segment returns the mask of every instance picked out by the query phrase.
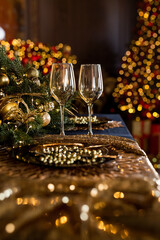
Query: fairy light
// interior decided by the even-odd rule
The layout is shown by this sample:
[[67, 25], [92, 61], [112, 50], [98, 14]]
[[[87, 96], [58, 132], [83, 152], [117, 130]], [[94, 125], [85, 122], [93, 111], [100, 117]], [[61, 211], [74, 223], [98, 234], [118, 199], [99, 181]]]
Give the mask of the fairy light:
[[15, 230], [15, 225], [12, 223], [8, 223], [5, 227], [6, 232], [10, 234], [14, 232]]
[[[160, 58], [160, 28], [159, 24], [160, 14], [160, 0], [144, 0], [142, 6], [137, 10], [138, 14], [137, 19], [137, 35], [135, 39], [131, 41], [131, 45], [122, 58], [122, 63], [117, 80], [117, 85], [113, 92], [113, 96], [119, 107], [121, 111], [126, 111], [130, 114], [135, 114], [135, 112], [138, 117], [142, 118], [142, 117], [151, 119], [160, 118], [158, 109], [160, 98], [160, 62], [159, 64]], [[128, 90], [130, 84], [132, 87], [131, 94]], [[132, 102], [132, 106], [130, 105]]]
[[56, 189], [55, 188], [54, 184], [50, 183], [49, 183], [47, 187], [48, 187], [49, 191], [52, 192]]
[[56, 227], [60, 227], [62, 225], [66, 224], [68, 221], [68, 217], [66, 216], [61, 216], [61, 217], [56, 219], [55, 223]]
[[9, 42], [2, 40], [0, 42], [1, 45], [4, 46], [10, 59], [12, 59], [16, 56], [19, 56], [23, 64], [24, 64], [28, 62], [32, 63], [35, 68], [39, 69], [42, 73], [44, 75], [48, 74], [50, 72], [52, 63], [57, 62], [67, 62], [75, 64], [73, 65], [77, 64], [77, 60], [75, 55], [71, 55], [71, 48], [69, 45], [65, 45], [61, 43], [56, 46], [47, 46], [42, 43], [35, 43], [30, 40], [29, 39], [25, 41], [20, 39], [14, 39]]

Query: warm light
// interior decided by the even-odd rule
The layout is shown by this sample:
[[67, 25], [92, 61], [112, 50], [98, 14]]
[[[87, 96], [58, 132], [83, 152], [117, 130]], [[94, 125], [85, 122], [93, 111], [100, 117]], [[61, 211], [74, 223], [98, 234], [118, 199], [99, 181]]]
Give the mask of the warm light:
[[106, 202], [98, 202], [94, 204], [94, 209], [96, 209], [96, 210], [104, 208], [106, 206]]
[[142, 105], [138, 105], [137, 109], [138, 111], [142, 111]]
[[17, 205], [21, 205], [23, 203], [23, 199], [21, 198], [17, 198]]
[[147, 12], [145, 13], [144, 14], [144, 18], [148, 18], [149, 17], [149, 13]]
[[122, 71], [121, 69], [119, 72], [120, 75], [123, 75], [124, 73], [123, 69]]
[[71, 191], [74, 191], [75, 189], [75, 185], [70, 185], [70, 187], [69, 187]]
[[146, 114], [147, 118], [151, 118], [152, 116], [150, 112], [146, 112], [148, 113]]
[[86, 205], [84, 205], [81, 207], [81, 211], [86, 212], [90, 211], [89, 210], [89, 206], [85, 204]]
[[61, 218], [60, 216], [60, 224], [64, 224], [67, 223], [68, 219], [66, 216], [62, 216]]
[[98, 229], [103, 230], [105, 229], [105, 226], [103, 221], [99, 221], [98, 225]]
[[69, 198], [66, 196], [65, 195], [62, 199], [62, 202], [66, 204], [69, 202]]
[[39, 200], [33, 197], [29, 198], [17, 198], [17, 205], [29, 205], [38, 206], [40, 204]]
[[98, 190], [95, 188], [93, 188], [90, 193], [90, 194], [92, 197], [96, 197], [98, 193]]
[[107, 190], [108, 189], [108, 185], [107, 184], [103, 184], [101, 182], [98, 186], [98, 190], [101, 191]]
[[159, 116], [160, 115], [156, 112], [153, 112], [153, 117], [158, 118]]
[[128, 112], [130, 113], [134, 113], [136, 111], [133, 109], [129, 109]]
[[140, 17], [144, 16], [143, 15], [143, 11], [140, 11], [139, 14]]
[[126, 51], [126, 56], [128, 56], [132, 53], [130, 51]]
[[80, 215], [80, 219], [83, 221], [87, 221], [88, 219], [88, 214], [86, 212], [82, 212]]
[[58, 228], [59, 226], [67, 223], [68, 221], [68, 220], [67, 216], [61, 216], [61, 217], [56, 219], [55, 224]]
[[126, 106], [122, 106], [119, 108], [123, 111], [125, 111], [129, 108]]
[[5, 227], [6, 232], [9, 233], [13, 233], [15, 230], [15, 225], [12, 223], [8, 223]]
[[55, 186], [51, 183], [49, 183], [48, 186], [47, 186], [51, 193], [52, 192], [53, 192], [55, 188]]
[[115, 196], [113, 197], [117, 199], [120, 198], [124, 198], [124, 193], [122, 192], [115, 192], [113, 196]]
[[[51, 67], [52, 62], [57, 62], [57, 60], [60, 62], [70, 62], [74, 64], [77, 64], [76, 56], [75, 55], [71, 55], [71, 47], [67, 45], [67, 46], [61, 43], [57, 46], [49, 47], [45, 45], [42, 43], [35, 43], [30, 40], [25, 41], [20, 39], [13, 39], [10, 44], [9, 42], [2, 40], [0, 43], [5, 47], [9, 58], [12, 59], [16, 56], [18, 56], [22, 62], [23, 63], [29, 62], [33, 64], [36, 68], [41, 70], [42, 74], [46, 74], [51, 71], [50, 65]], [[1, 34], [0, 36], [0, 41], [1, 39]]]

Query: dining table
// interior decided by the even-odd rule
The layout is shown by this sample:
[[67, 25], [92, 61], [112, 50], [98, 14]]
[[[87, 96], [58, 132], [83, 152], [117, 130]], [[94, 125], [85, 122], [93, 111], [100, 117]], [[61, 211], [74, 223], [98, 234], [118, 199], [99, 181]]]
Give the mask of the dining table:
[[154, 168], [145, 152], [140, 147], [131, 134], [122, 118], [119, 114], [98, 114], [97, 118], [102, 119], [106, 118], [107, 122], [100, 129], [100, 124], [94, 127], [92, 136], [87, 135], [87, 129], [82, 127], [68, 130], [65, 136], [52, 134], [35, 137], [35, 142], [33, 145], [16, 147], [0, 146], [0, 240], [68, 240], [72, 239], [81, 240], [118, 240], [122, 239], [131, 240], [160, 240], [160, 180], [159, 175]]

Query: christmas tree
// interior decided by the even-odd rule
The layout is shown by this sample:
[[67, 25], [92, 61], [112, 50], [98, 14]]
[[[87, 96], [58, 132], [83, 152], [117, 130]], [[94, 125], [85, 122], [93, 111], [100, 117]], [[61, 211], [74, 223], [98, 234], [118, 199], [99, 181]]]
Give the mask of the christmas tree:
[[117, 80], [117, 85], [113, 92], [113, 96], [119, 107], [121, 111], [127, 111], [130, 117], [136, 117], [136, 120], [145, 119], [152, 119], [150, 120], [158, 119], [159, 121], [160, 116], [159, 112], [160, 106], [160, 0], [144, 0], [138, 2], [137, 18], [136, 35], [122, 59], [122, 63]]

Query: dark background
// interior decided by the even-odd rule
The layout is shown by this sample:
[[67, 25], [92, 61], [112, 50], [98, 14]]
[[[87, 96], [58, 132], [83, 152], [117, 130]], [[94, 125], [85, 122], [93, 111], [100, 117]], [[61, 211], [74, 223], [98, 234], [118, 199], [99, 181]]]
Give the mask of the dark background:
[[26, 0], [26, 22], [25, 37], [37, 42], [37, 40], [47, 44], [55, 45], [61, 42], [68, 44], [72, 47], [72, 53], [78, 56], [78, 66], [82, 63], [100, 63], [105, 70], [111, 75], [116, 75], [118, 69], [121, 63], [121, 58], [125, 51], [133, 36], [136, 20], [136, 0]]

